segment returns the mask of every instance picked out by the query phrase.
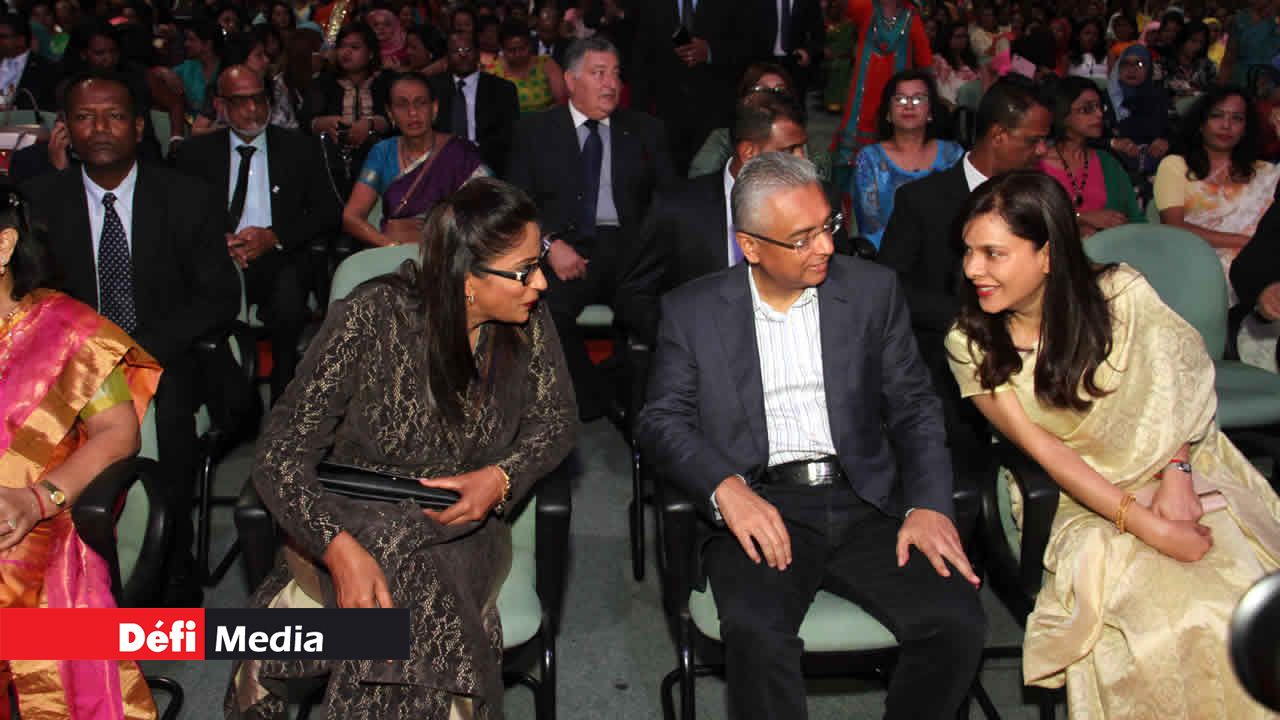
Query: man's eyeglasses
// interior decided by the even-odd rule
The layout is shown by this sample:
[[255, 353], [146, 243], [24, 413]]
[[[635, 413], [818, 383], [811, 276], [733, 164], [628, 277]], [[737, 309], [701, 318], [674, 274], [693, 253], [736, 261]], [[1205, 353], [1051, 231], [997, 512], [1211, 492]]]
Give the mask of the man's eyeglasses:
[[785, 86], [772, 86], [754, 85], [749, 88], [749, 94], [766, 93], [783, 96], [790, 95], [789, 89]]
[[891, 97], [891, 102], [901, 107], [927, 105], [929, 101], [929, 95], [895, 95]]
[[525, 286], [529, 284], [531, 278], [535, 272], [541, 271], [541, 262], [547, 257], [552, 242], [554, 238], [549, 235], [541, 238], [541, 248], [537, 260], [518, 270], [511, 271], [495, 269], [485, 266], [476, 266], [474, 271], [514, 280]]
[[739, 229], [737, 231], [754, 238], [776, 246], [792, 249], [798, 253], [802, 253], [814, 242], [824, 234], [833, 236], [843, 228], [845, 219], [842, 213], [835, 212], [820, 226], [806, 232], [805, 237], [793, 242], [785, 242], [773, 239], [767, 236]]

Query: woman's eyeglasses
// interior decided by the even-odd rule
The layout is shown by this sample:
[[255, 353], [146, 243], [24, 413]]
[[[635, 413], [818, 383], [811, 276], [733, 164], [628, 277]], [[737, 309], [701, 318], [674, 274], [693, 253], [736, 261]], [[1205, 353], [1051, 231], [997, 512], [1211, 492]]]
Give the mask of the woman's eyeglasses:
[[843, 228], [845, 219], [842, 213], [834, 211], [823, 225], [808, 231], [803, 238], [794, 242], [785, 242], [773, 239], [767, 236], [739, 229], [737, 231], [754, 238], [777, 246], [791, 249], [798, 253], [802, 253], [823, 234], [827, 234], [833, 236]]
[[1089, 102], [1073, 108], [1072, 107], [1072, 112], [1082, 115], [1091, 115], [1102, 110], [1102, 105], [1098, 102]]
[[754, 85], [749, 88], [749, 94], [762, 93], [767, 93], [782, 96], [790, 95], [789, 89], [785, 86], [772, 86]]
[[554, 238], [549, 235], [541, 238], [541, 248], [537, 260], [520, 269], [511, 271], [496, 269], [485, 266], [476, 266], [474, 271], [514, 280], [525, 286], [529, 284], [531, 278], [535, 272], [542, 271], [541, 262], [547, 257], [552, 242]]
[[929, 101], [929, 95], [895, 95], [891, 97], [891, 102], [900, 107], [927, 105]]

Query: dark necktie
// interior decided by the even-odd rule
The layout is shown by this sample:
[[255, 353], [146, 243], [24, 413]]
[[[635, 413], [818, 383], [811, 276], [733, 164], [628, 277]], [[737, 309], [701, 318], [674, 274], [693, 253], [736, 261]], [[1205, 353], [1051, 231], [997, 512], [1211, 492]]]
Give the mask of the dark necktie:
[[788, 55], [791, 51], [791, 4], [790, 0], [781, 0], [779, 23], [782, 50]]
[[681, 17], [682, 23], [691, 35], [694, 33], [694, 16], [695, 10], [693, 0], [681, 0]]
[[239, 225], [246, 201], [247, 187], [251, 166], [251, 159], [256, 150], [255, 146], [241, 145], [236, 148], [241, 157], [235, 185], [229, 210], [229, 231], [234, 233]]
[[588, 119], [583, 124], [589, 131], [582, 148], [582, 156], [584, 184], [583, 212], [579, 236], [583, 238], [595, 237], [596, 216], [599, 194], [600, 178], [603, 159], [603, 144], [599, 131], [599, 120]]
[[122, 222], [114, 207], [116, 196], [109, 192], [103, 195], [104, 219], [98, 254], [98, 278], [101, 314], [130, 334], [136, 330], [137, 322], [133, 290], [130, 251]]
[[465, 80], [459, 79], [456, 84], [456, 91], [451, 109], [451, 125], [454, 136], [464, 139], [470, 139], [467, 116], [467, 104], [465, 92]]

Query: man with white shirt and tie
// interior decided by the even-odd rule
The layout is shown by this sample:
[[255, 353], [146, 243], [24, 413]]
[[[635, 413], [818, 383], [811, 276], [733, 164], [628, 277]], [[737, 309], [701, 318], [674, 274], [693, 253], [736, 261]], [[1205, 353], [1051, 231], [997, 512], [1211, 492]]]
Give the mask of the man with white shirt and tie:
[[278, 398], [290, 381], [299, 358], [298, 341], [311, 313], [307, 306], [308, 282], [307, 249], [313, 242], [337, 231], [339, 220], [314, 141], [294, 131], [268, 125], [270, 99], [261, 76], [243, 65], [224, 68], [218, 76], [214, 106], [230, 127], [187, 140], [177, 152], [177, 170], [202, 179], [224, 198], [227, 215], [224, 238], [229, 256], [243, 271], [246, 299], [268, 331], [272, 347], [271, 397]]
[[10, 13], [0, 16], [0, 89], [0, 93], [14, 108], [51, 110], [55, 103], [54, 93], [58, 76], [57, 67], [47, 59], [32, 51], [32, 30], [22, 16]]
[[884, 717], [894, 720], [953, 717], [973, 681], [985, 637], [985, 620], [973, 572], [954, 525], [951, 473], [940, 407], [914, 343], [901, 287], [892, 272], [862, 259], [835, 255], [833, 236], [842, 219], [832, 212], [811, 162], [783, 153], [766, 153], [744, 165], [732, 190], [732, 215], [745, 262], [688, 283], [665, 296], [645, 408], [640, 413], [637, 432], [643, 450], [665, 481], [687, 494], [709, 524], [700, 556], [716, 603], [725, 653], [730, 718], [803, 720], [807, 715], [799, 628], [819, 588], [852, 600], [895, 634], [901, 649], [889, 685]]
[[635, 258], [635, 241], [656, 189], [672, 184], [674, 177], [661, 124], [646, 114], [618, 107], [622, 89], [618, 51], [606, 38], [596, 36], [575, 41], [566, 52], [565, 79], [569, 94], [568, 104], [522, 117], [517, 127], [507, 180], [526, 191], [538, 206], [543, 231], [556, 236], [549, 249], [546, 300], [557, 326], [576, 393], [583, 420], [614, 414], [613, 394], [589, 358], [576, 318], [587, 304], [606, 304], [612, 307], [628, 260]]
[[734, 91], [744, 69], [750, 62], [768, 58], [773, 36], [766, 37], [763, 14], [757, 4], [764, 0], [648, 0], [631, 8], [636, 24], [632, 63], [632, 105], [639, 110], [654, 111], [666, 126], [676, 171], [684, 177], [688, 164], [712, 130], [730, 125], [735, 100]]
[[473, 33], [456, 32], [449, 35], [447, 55], [448, 72], [429, 77], [428, 81], [437, 104], [434, 129], [470, 140], [478, 146], [485, 164], [500, 177], [505, 173], [514, 127], [520, 115], [518, 93], [514, 83], [479, 70], [478, 54]]
[[561, 13], [557, 5], [553, 2], [548, 2], [538, 10], [535, 28], [535, 54], [550, 56], [557, 64], [563, 67], [564, 56], [570, 41], [561, 35]]
[[167, 571], [168, 585], [157, 602], [180, 607], [199, 606], [202, 597], [191, 553], [191, 508], [196, 449], [194, 419], [198, 396], [194, 349], [196, 340], [224, 328], [234, 320], [239, 304], [239, 284], [223, 240], [224, 208], [203, 183], [165, 168], [137, 163], [137, 146], [144, 129], [142, 113], [125, 80], [114, 74], [86, 73], [72, 77], [65, 86], [63, 106], [70, 142], [83, 164], [35, 178], [21, 188], [31, 204], [33, 225], [43, 231], [58, 274], [58, 289], [95, 308], [125, 330], [165, 367], [155, 398], [160, 467], [170, 481], [174, 528]]
[[722, 171], [696, 178], [657, 195], [643, 225], [637, 247], [641, 259], [631, 264], [619, 294], [617, 311], [640, 339], [651, 346], [656, 336], [660, 296], [691, 280], [729, 267], [741, 261], [742, 256], [731, 217], [730, 197], [737, 175], [746, 162], [764, 153], [781, 152], [805, 158], [808, 138], [801, 110], [792, 100], [766, 93], [757, 93], [740, 100], [730, 132], [734, 153]]
[[769, 39], [770, 51], [774, 62], [784, 67], [791, 75], [802, 92], [807, 88], [813, 71], [821, 61], [825, 37], [825, 29], [818, 0], [760, 0], [764, 5], [761, 12], [764, 22], [765, 35]]

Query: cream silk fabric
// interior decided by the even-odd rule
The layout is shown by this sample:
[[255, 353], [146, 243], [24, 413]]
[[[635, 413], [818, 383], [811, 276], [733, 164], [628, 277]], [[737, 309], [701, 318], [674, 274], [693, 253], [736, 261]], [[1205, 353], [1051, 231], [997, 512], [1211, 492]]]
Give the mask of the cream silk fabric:
[[[1120, 534], [1111, 522], [1062, 494], [1044, 558], [1046, 578], [1027, 623], [1023, 672], [1027, 684], [1053, 688], [1066, 684], [1071, 718], [1179, 719], [1273, 717], [1249, 697], [1236, 680], [1227, 655], [1227, 624], [1238, 598], [1263, 574], [1276, 570], [1280, 552], [1280, 502], [1261, 475], [1217, 428], [1212, 363], [1197, 331], [1167, 307], [1143, 277], [1123, 264], [1100, 280], [1114, 318], [1113, 352], [1098, 372], [1099, 386], [1112, 391], [1083, 413], [1042, 406], [1033, 395], [1034, 351], [1025, 356], [1022, 370], [996, 391], [1014, 391], [1031, 420], [1060, 438], [1100, 474], [1126, 490], [1135, 491], [1155, 481], [1154, 476], [1186, 441], [1191, 445], [1191, 464], [1227, 497], [1229, 510], [1206, 515], [1202, 522], [1213, 529], [1214, 546], [1200, 562], [1182, 563], [1163, 555], [1130, 534]], [[966, 337], [954, 328], [947, 340], [953, 371], [965, 398], [984, 392], [974, 374], [981, 351], [970, 351]]]

